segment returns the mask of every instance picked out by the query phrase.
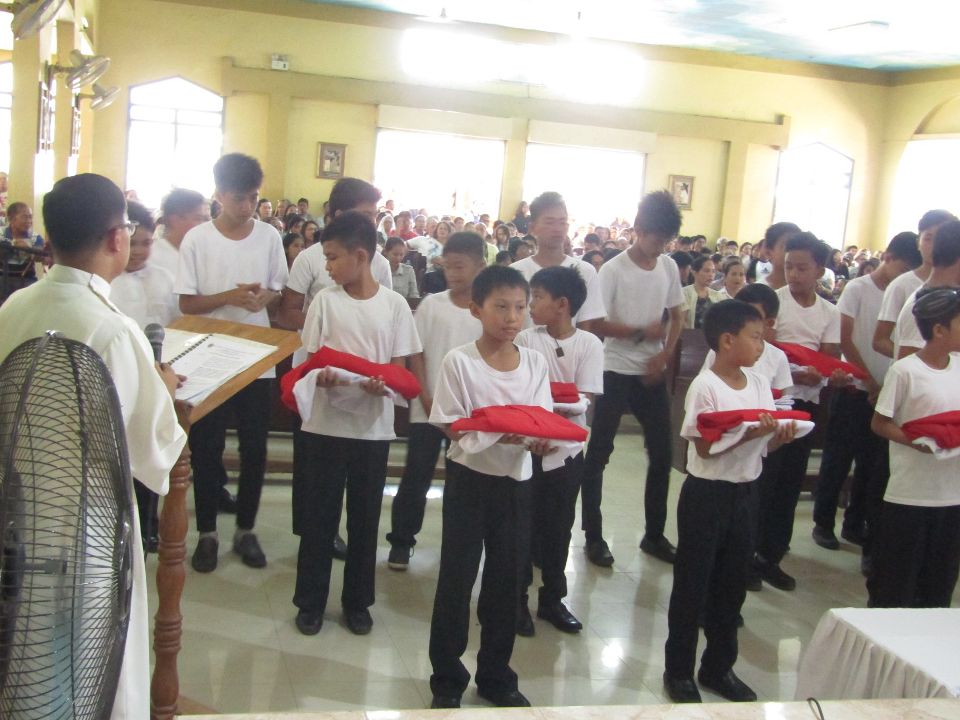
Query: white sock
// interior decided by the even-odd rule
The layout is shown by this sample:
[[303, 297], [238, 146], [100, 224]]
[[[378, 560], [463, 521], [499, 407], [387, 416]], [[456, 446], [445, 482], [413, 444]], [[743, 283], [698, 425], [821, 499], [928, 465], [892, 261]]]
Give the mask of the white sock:
[[213, 539], [218, 541], [218, 534], [216, 530], [211, 532], [201, 532], [199, 536], [200, 539], [206, 538], [211, 536]]

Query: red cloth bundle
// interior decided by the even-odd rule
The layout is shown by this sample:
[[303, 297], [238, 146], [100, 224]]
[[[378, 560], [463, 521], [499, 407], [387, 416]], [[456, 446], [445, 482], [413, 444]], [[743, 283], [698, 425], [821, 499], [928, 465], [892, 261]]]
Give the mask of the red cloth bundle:
[[296, 413], [297, 407], [293, 392], [294, 385], [310, 371], [330, 366], [335, 367], [368, 377], [382, 377], [386, 386], [398, 393], [409, 401], [421, 394], [421, 387], [415, 375], [405, 368], [389, 363], [383, 364], [375, 363], [352, 354], [335, 350], [327, 347], [322, 347], [307, 360], [293, 368], [282, 377], [280, 382], [282, 403]]
[[580, 402], [580, 395], [575, 383], [550, 382], [550, 387], [553, 401], [556, 403], [563, 403], [567, 404]]
[[581, 442], [587, 439], [587, 430], [558, 415], [538, 406], [514, 405], [482, 407], [473, 411], [470, 418], [463, 418], [452, 423], [451, 429], [456, 432], [464, 432], [473, 431], [512, 434], [530, 437]]
[[821, 352], [810, 349], [798, 344], [791, 343], [773, 342], [774, 346], [780, 348], [787, 356], [789, 362], [796, 365], [814, 367], [823, 377], [828, 378], [837, 369], [849, 374], [860, 380], [868, 380], [870, 376], [867, 371], [857, 366]]
[[909, 421], [903, 424], [902, 429], [911, 441], [924, 437], [932, 438], [936, 442], [938, 447], [944, 450], [960, 447], [960, 411], [949, 411]]
[[712, 443], [718, 441], [726, 431], [736, 427], [742, 423], [759, 421], [760, 414], [769, 414], [776, 420], [811, 420], [811, 416], [808, 412], [790, 410], [786, 411], [755, 409], [744, 409], [740, 410], [722, 411], [702, 413], [697, 417], [697, 428], [702, 438]]
[[771, 389], [774, 400], [776, 400], [782, 398], [784, 394], [783, 391], [778, 389], [773, 388]]

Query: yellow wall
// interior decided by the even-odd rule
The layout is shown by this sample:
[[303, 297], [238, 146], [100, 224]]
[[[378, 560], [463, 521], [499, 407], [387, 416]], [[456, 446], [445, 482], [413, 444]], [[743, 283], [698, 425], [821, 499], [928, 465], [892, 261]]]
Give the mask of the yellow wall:
[[[178, 75], [227, 95], [225, 149], [251, 152], [263, 161], [267, 174], [264, 190], [269, 196], [309, 196], [315, 208], [325, 197], [330, 184], [313, 176], [317, 141], [324, 140], [347, 143], [347, 172], [368, 178], [372, 174], [377, 104], [401, 104], [513, 118], [521, 127], [528, 118], [653, 132], [658, 138], [648, 160], [646, 190], [661, 186], [669, 174], [696, 175], [694, 208], [685, 217], [684, 230], [714, 237], [731, 229], [738, 240], [756, 240], [772, 216], [777, 145], [823, 142], [854, 158], [855, 166], [846, 243], [878, 245], [886, 226], [882, 203], [899, 153], [887, 133], [910, 123], [910, 112], [900, 119], [895, 97], [920, 95], [919, 106], [938, 95], [937, 82], [894, 88], [883, 74], [738, 58], [718, 54], [632, 47], [649, 58], [642, 77], [625, 79], [625, 84], [639, 84], [637, 97], [616, 107], [580, 105], [544, 88], [513, 83], [447, 83], [445, 87], [429, 87], [403, 73], [400, 61], [402, 29], [416, 23], [410, 18], [283, 0], [265, 3], [217, 0], [100, 0], [97, 50], [115, 59], [108, 80], [123, 87]], [[123, 184], [127, 96], [96, 116], [93, 167]], [[510, 139], [501, 207], [513, 209], [519, 199], [523, 161], [522, 141]], [[486, 28], [482, 32], [520, 41], [553, 42], [546, 34]], [[274, 51], [289, 55], [292, 73], [277, 73], [265, 70]], [[913, 128], [932, 108], [926, 106]]]

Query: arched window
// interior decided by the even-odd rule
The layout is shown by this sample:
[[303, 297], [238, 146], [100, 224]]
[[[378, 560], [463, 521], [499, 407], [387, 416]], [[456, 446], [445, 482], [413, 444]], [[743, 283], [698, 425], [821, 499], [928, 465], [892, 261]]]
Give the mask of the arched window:
[[181, 78], [170, 79], [132, 87], [130, 93], [126, 188], [135, 191], [142, 202], [156, 209], [165, 194], [175, 187], [194, 189], [208, 196], [213, 192], [212, 167], [221, 154], [223, 138], [223, 97]]
[[853, 169], [853, 159], [821, 142], [789, 149], [781, 153], [776, 192], [774, 222], [789, 221], [812, 233], [833, 247], [842, 248], [844, 243]]

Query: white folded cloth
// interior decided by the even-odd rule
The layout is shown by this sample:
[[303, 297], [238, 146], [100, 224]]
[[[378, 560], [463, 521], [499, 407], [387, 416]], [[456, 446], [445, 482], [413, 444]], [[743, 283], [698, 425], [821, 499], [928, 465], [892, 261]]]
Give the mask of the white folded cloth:
[[[380, 406], [380, 398], [366, 392], [361, 386], [371, 378], [338, 368], [329, 368], [335, 373], [337, 380], [347, 384], [326, 388], [318, 388], [316, 381], [318, 375], [323, 369], [312, 370], [302, 377], [294, 386], [293, 392], [302, 421], [307, 422], [311, 419], [315, 394], [319, 390], [327, 393], [331, 404], [338, 409], [354, 414], [363, 414]], [[396, 405], [406, 408], [407, 402], [403, 396], [388, 387], [386, 396]]]

